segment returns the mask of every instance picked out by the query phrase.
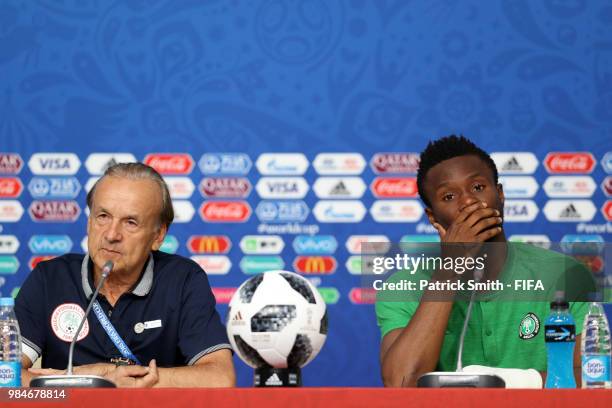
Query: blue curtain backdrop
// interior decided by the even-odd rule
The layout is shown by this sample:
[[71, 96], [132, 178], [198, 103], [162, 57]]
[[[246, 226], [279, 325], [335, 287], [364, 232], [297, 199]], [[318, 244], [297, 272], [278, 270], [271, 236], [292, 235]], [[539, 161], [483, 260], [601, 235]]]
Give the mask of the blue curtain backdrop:
[[[214, 287], [236, 287], [249, 276], [240, 271], [240, 237], [256, 233], [261, 222], [255, 212], [261, 200], [254, 188], [247, 200], [254, 212], [248, 222], [237, 224], [205, 223], [197, 212], [204, 200], [197, 187], [204, 176], [197, 163], [204, 153], [246, 153], [254, 164], [261, 153], [303, 153], [311, 164], [303, 175], [311, 188], [303, 201], [311, 210], [303, 225], [319, 225], [318, 234], [333, 234], [338, 240], [336, 273], [311, 277], [318, 286], [337, 289], [338, 301], [328, 304], [330, 323], [328, 340], [320, 356], [304, 370], [305, 385], [380, 386], [379, 341], [372, 304], [353, 304], [350, 289], [359, 287], [359, 277], [348, 272], [346, 240], [353, 234], [384, 234], [393, 242], [405, 235], [428, 232], [426, 218], [407, 223], [379, 223], [368, 212], [361, 223], [318, 223], [312, 211], [318, 199], [311, 187], [319, 175], [311, 163], [320, 152], [359, 152], [368, 163], [377, 152], [419, 152], [430, 139], [452, 133], [462, 133], [490, 152], [532, 152], [540, 162], [533, 175], [540, 187], [533, 199], [539, 211], [532, 222], [507, 222], [507, 234], [545, 234], [554, 243], [568, 234], [594, 234], [608, 242], [611, 228], [605, 214], [606, 188], [612, 137], [612, 4], [606, 0], [544, 1], [511, 0], [475, 1], [431, 0], [245, 0], [103, 1], [5, 0], [0, 3], [0, 152], [19, 154], [25, 163], [17, 177], [26, 186], [18, 199], [25, 210], [19, 221], [0, 223], [1, 234], [16, 236], [21, 244], [16, 254], [20, 267], [0, 275], [0, 291], [6, 295], [15, 291], [31, 270], [28, 264], [38, 251], [27, 243], [34, 234], [68, 235], [78, 253], [85, 233], [84, 187], [75, 199], [84, 210], [74, 223], [36, 223], [27, 212], [34, 198], [27, 186], [35, 175], [27, 163], [35, 152], [73, 152], [84, 163], [92, 152], [128, 152], [141, 161], [150, 152], [189, 152], [196, 164], [190, 176], [197, 190], [188, 198], [196, 212], [191, 222], [173, 225], [170, 232], [177, 239], [179, 255], [191, 256], [186, 243], [192, 234], [228, 235], [233, 244], [228, 254], [232, 267], [228, 274], [209, 276]], [[556, 152], [590, 152], [597, 162], [590, 176], [596, 186], [587, 198], [597, 211], [585, 222], [549, 222], [543, 210], [550, 197], [542, 187], [547, 177], [544, 156]], [[286, 245], [281, 257], [289, 270], [296, 255], [292, 234], [281, 234]], [[237, 360], [240, 386], [252, 383], [251, 370]], [[359, 176], [368, 186], [377, 176], [368, 165]], [[83, 187], [91, 175], [83, 164], [75, 176]], [[360, 200], [368, 210], [377, 200], [369, 189]], [[261, 176], [254, 165], [247, 176], [254, 187]], [[228, 306], [219, 305], [224, 316]], [[590, 212], [583, 204], [577, 209]]]

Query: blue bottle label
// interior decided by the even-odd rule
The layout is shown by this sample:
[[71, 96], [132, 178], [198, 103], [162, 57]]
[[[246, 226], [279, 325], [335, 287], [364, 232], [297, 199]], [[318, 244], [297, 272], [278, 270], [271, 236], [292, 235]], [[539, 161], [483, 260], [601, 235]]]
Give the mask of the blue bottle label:
[[545, 342], [575, 342], [575, 326], [570, 324], [564, 325], [550, 325], [546, 324], [545, 327]]
[[21, 387], [21, 362], [10, 362], [0, 361], [0, 387]]
[[611, 367], [610, 356], [601, 355], [603, 356], [590, 355], [592, 356], [582, 356], [582, 374], [583, 382], [603, 382], [610, 381], [610, 369]]

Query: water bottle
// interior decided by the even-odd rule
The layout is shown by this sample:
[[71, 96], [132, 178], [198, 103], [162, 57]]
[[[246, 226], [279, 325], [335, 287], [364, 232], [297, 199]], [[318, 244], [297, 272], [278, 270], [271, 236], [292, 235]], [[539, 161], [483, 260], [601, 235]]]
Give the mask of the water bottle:
[[547, 352], [547, 365], [546, 388], [576, 388], [573, 367], [573, 357], [575, 342], [575, 323], [573, 318], [569, 312], [569, 303], [558, 297], [551, 305], [551, 313], [545, 323], [545, 340]]
[[601, 303], [593, 302], [589, 307], [587, 315], [585, 316], [581, 342], [582, 368], [582, 388], [611, 388], [611, 346], [610, 331], [607, 319]]
[[14, 300], [11, 296], [4, 298], [0, 298], [0, 387], [21, 387], [21, 340], [19, 327], [14, 310]]

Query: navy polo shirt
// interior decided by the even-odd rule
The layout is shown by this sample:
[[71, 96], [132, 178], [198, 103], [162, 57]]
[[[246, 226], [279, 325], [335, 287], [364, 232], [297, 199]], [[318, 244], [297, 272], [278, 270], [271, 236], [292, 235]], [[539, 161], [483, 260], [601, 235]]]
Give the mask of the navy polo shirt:
[[[146, 365], [155, 358], [159, 367], [171, 367], [191, 365], [205, 355], [224, 348], [231, 349], [225, 329], [215, 308], [216, 303], [205, 273], [195, 262], [179, 256], [153, 251], [139, 280], [131, 291], [122, 295], [113, 308], [102, 295], [98, 295], [98, 302], [121, 337], [142, 364]], [[95, 288], [93, 280], [93, 265], [88, 256], [80, 254], [67, 254], [51, 260], [39, 263], [26, 279], [17, 296], [15, 310], [21, 328], [23, 351], [33, 362], [42, 354], [42, 368], [66, 369], [70, 343]], [[109, 361], [122, 356], [92, 311], [88, 317], [75, 348], [73, 360], [75, 366]]]

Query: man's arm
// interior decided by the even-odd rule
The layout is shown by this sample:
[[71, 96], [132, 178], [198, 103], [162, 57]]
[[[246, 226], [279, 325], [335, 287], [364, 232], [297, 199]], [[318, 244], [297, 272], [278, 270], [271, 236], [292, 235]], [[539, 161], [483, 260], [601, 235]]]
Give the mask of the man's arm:
[[206, 355], [197, 360], [192, 366], [188, 366], [171, 368], [158, 368], [159, 376], [159, 380], [153, 387], [234, 387], [236, 382], [232, 354], [229, 349], [222, 349]]
[[21, 376], [21, 381], [22, 387], [29, 387], [29, 386], [31, 379], [36, 375], [34, 375], [28, 370], [32, 365], [33, 364], [30, 360], [26, 355], [23, 355], [22, 358], [21, 365], [22, 363]]

